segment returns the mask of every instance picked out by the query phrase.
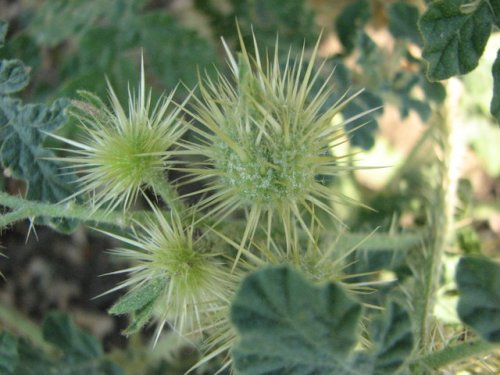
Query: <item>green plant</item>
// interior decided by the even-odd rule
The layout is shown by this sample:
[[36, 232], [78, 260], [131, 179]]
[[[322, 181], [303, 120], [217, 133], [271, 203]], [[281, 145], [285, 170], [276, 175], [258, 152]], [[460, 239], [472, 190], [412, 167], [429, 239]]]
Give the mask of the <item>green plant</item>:
[[[69, 88], [109, 70], [108, 102], [85, 90], [75, 100], [57, 99], [52, 106], [25, 103], [11, 96], [27, 86], [29, 69], [19, 60], [2, 60], [0, 67], [0, 154], [5, 175], [26, 181], [28, 191], [22, 198], [0, 191], [0, 205], [6, 208], [0, 217], [0, 228], [25, 218], [69, 232], [81, 221], [123, 244], [110, 252], [128, 265], [113, 274], [127, 277], [107, 293], [121, 291], [125, 294], [108, 310], [111, 315], [128, 315], [127, 335], [134, 335], [152, 323], [157, 323], [153, 340], [159, 347], [166, 327], [199, 346], [201, 355], [172, 371], [199, 373], [278, 374], [429, 374], [499, 349], [500, 329], [499, 265], [487, 257], [462, 256], [452, 278], [458, 298], [457, 316], [472, 331], [470, 339], [455, 338], [463, 329], [461, 324], [437, 320], [434, 306], [447, 277], [442, 271], [453, 259], [447, 252], [454, 244], [456, 212], [455, 145], [449, 141], [456, 131], [444, 85], [426, 80], [445, 78], [475, 69], [492, 29], [499, 26], [497, 1], [433, 1], [421, 15], [422, 4], [398, 1], [383, 8], [396, 43], [389, 63], [384, 64], [384, 52], [369, 35], [370, 22], [379, 16], [378, 1], [359, 0], [343, 8], [333, 24], [344, 50], [318, 64], [321, 36], [312, 49], [313, 12], [304, 1], [291, 0], [285, 8], [279, 1], [232, 1], [231, 13], [223, 13], [212, 1], [195, 3], [205, 11], [214, 30], [223, 29], [238, 16], [238, 32], [222, 40], [228, 64], [197, 74], [184, 72], [183, 57], [173, 61], [170, 45], [156, 55], [160, 30], [169, 29], [177, 41], [195, 40], [199, 48], [204, 43], [169, 16], [141, 10], [146, 2], [134, 1], [125, 6], [118, 0], [101, 7], [83, 1], [44, 3], [30, 27], [36, 43], [52, 47], [72, 36], [88, 53], [65, 56], [59, 91], [74, 96]], [[41, 336], [21, 331], [31, 342], [2, 333], [0, 337], [0, 370], [7, 374], [21, 375], [36, 365], [38, 374], [126, 373], [128, 359], [104, 354], [97, 340], [79, 330], [64, 315], [48, 315]], [[359, 163], [355, 154], [376, 144], [376, 124], [382, 105], [395, 105], [403, 118], [413, 110], [429, 125], [383, 193], [358, 201], [345, 190], [357, 171], [378, 165]], [[122, 51], [142, 45], [153, 73], [165, 77], [165, 60], [177, 79], [163, 78], [173, 87], [183, 77], [189, 93], [173, 90], [162, 96], [147, 88], [144, 59], [141, 63], [138, 88], [123, 89], [132, 63], [126, 60]], [[99, 57], [99, 36], [109, 35], [119, 59]], [[388, 221], [411, 211], [417, 224], [407, 230]], [[493, 64], [494, 85], [491, 112], [497, 118], [499, 62]], [[45, 25], [54, 12], [67, 11], [68, 20], [51, 28]], [[269, 20], [274, 18], [286, 25], [278, 43]], [[304, 29], [305, 45], [294, 50], [295, 31]], [[101, 23], [93, 28], [81, 18], [82, 14]], [[412, 44], [423, 47], [423, 61], [413, 51]], [[2, 22], [0, 32], [2, 45], [8, 27]], [[189, 66], [195, 60], [191, 52], [184, 62]], [[1, 311], [0, 317], [12, 323], [12, 317]], [[452, 338], [436, 335], [449, 329]], [[399, 186], [407, 186], [405, 193], [395, 193]], [[59, 128], [69, 122], [70, 132]], [[99, 92], [103, 87], [82, 87]], [[205, 53], [197, 61], [204, 66]]]

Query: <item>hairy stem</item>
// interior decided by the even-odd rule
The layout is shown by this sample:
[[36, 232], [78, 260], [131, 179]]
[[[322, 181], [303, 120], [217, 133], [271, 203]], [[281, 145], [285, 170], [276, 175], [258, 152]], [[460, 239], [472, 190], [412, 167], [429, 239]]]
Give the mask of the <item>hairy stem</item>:
[[167, 179], [162, 176], [156, 176], [149, 179], [148, 183], [153, 189], [170, 208], [172, 211], [176, 212], [181, 215], [186, 209], [184, 202], [180, 199], [178, 194], [175, 188], [171, 185]]
[[424, 368], [428, 370], [435, 370], [454, 363], [465, 360], [483, 354], [490, 353], [496, 349], [500, 349], [500, 344], [491, 343], [481, 340], [469, 341], [461, 343], [457, 345], [445, 347], [444, 349], [434, 352], [416, 359], [411, 364], [412, 367], [417, 367]]
[[37, 217], [74, 219], [83, 221], [124, 226], [130, 225], [133, 220], [138, 219], [146, 213], [138, 212], [132, 214], [120, 212], [110, 212], [102, 210], [96, 210], [73, 203], [61, 204], [44, 203], [36, 201], [29, 201], [22, 198], [10, 195], [4, 192], [0, 192], [0, 206], [4, 206], [13, 210], [8, 213], [0, 215], [0, 228], [8, 225], [20, 220]]
[[[461, 91], [455, 87], [448, 87], [449, 92], [447, 105], [440, 110], [431, 126], [433, 127], [433, 142], [435, 153], [435, 161], [429, 176], [429, 215], [430, 243], [424, 247], [419, 269], [415, 271], [416, 281], [414, 304], [418, 345], [420, 352], [425, 355], [433, 350], [434, 336], [434, 317], [433, 312], [436, 292], [440, 284], [440, 277], [445, 251], [452, 243], [454, 239], [454, 220], [457, 196], [457, 187], [459, 176], [459, 166], [464, 143], [460, 138], [460, 123], [455, 115], [458, 101], [457, 93]], [[450, 80], [451, 85], [457, 84], [456, 80]]]

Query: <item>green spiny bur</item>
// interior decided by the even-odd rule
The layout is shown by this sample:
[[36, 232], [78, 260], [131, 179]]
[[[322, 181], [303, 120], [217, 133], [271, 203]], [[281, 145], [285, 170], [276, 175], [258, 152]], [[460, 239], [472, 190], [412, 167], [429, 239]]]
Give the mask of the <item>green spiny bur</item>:
[[167, 279], [163, 278], [155, 278], [130, 292], [113, 305], [109, 311], [110, 314], [119, 315], [139, 311], [155, 301], [160, 295], [167, 285]]

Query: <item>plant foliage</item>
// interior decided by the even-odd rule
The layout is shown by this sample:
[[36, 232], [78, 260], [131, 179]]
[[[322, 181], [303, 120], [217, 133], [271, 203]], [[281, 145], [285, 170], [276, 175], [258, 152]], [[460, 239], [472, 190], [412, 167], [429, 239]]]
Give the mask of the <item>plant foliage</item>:
[[96, 338], [76, 327], [67, 315], [60, 313], [52, 313], [46, 317], [42, 328], [44, 341], [55, 350], [52, 354], [34, 346], [30, 343], [22, 339], [17, 339], [8, 333], [2, 332], [0, 336], [0, 368], [2, 374], [9, 375], [29, 375], [33, 374], [42, 375], [123, 375], [124, 373], [117, 365], [105, 358], [101, 344]]
[[500, 342], [500, 264], [494, 262], [486, 258], [476, 257], [465, 257], [461, 259], [456, 272], [456, 280], [460, 296], [457, 309], [461, 320], [470, 326], [476, 331], [486, 340], [492, 342]]
[[350, 374], [354, 373], [375, 374], [396, 374], [413, 348], [413, 342], [408, 313], [397, 304], [389, 304], [385, 314], [374, 320], [371, 331], [375, 345], [373, 350], [360, 352], [353, 350], [359, 339], [360, 320], [363, 310], [361, 304], [352, 298], [340, 284], [332, 283], [317, 287], [307, 281], [296, 271], [288, 267], [275, 267], [261, 270], [247, 277], [243, 282], [232, 305], [231, 316], [240, 336], [240, 340], [233, 350], [234, 366], [242, 375], [289, 374], [301, 375], [312, 374]]

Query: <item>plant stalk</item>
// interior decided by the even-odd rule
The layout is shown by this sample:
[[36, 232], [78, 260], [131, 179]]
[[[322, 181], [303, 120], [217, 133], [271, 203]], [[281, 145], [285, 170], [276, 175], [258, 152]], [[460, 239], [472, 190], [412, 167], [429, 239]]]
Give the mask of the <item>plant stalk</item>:
[[115, 225], [123, 227], [130, 225], [134, 219], [137, 219], [145, 214], [144, 212], [136, 212], [131, 214], [120, 212], [111, 212], [99, 209], [97, 210], [93, 209], [73, 203], [59, 204], [46, 203], [26, 200], [0, 191], [0, 206], [4, 206], [13, 210], [8, 213], [0, 215], [0, 228], [4, 227], [17, 221], [37, 217], [77, 219], [81, 221]]
[[435, 148], [435, 161], [429, 176], [429, 219], [430, 241], [422, 250], [423, 260], [419, 262], [421, 269], [416, 271], [415, 299], [416, 333], [419, 352], [426, 355], [432, 352], [434, 344], [434, 309], [436, 293], [440, 285], [440, 279], [445, 251], [454, 242], [454, 232], [455, 210], [457, 203], [457, 189], [460, 171], [459, 167], [464, 146], [464, 141], [461, 137], [460, 121], [457, 112], [460, 89], [453, 86], [458, 84], [458, 80], [450, 79], [448, 89], [447, 103], [435, 115], [435, 119], [431, 125], [434, 129], [433, 136], [433, 144]]
[[468, 341], [452, 346], [448, 346], [443, 349], [421, 357], [413, 361], [410, 366], [414, 367], [415, 366], [425, 368], [429, 370], [435, 370], [454, 363], [465, 360], [483, 354], [491, 353], [492, 351], [500, 349], [500, 344], [496, 343], [491, 343], [481, 340], [477, 340], [475, 341]]

